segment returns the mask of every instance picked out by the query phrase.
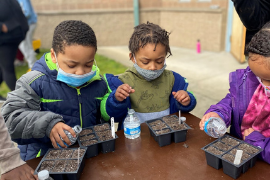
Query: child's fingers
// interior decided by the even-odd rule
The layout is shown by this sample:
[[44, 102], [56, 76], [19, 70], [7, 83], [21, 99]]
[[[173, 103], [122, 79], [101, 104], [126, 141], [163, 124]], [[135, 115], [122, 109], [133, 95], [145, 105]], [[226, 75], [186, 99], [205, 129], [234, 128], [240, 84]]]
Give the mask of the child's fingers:
[[201, 130], [203, 130], [205, 122], [206, 122], [209, 117], [208, 118], [209, 114], [206, 114], [206, 116], [205, 114], [199, 124]]
[[185, 103], [186, 101], [187, 103], [190, 99], [188, 95], [187, 97], [184, 98], [181, 102]]
[[186, 94], [180, 93], [179, 92], [176, 96], [177, 101], [179, 102], [183, 102], [183, 100], [187, 97]]
[[[54, 138], [57, 144], [58, 143], [61, 147], [66, 148], [66, 146], [62, 140], [61, 140], [59, 135], [61, 134], [58, 134], [58, 132], [54, 134]], [[65, 133], [64, 132], [64, 134], [65, 134]], [[56, 146], [57, 148], [57, 145]]]
[[51, 136], [50, 139], [54, 148], [59, 148], [57, 145], [55, 140], [53, 136]]
[[130, 90], [123, 89], [119, 89], [118, 93], [126, 97], [130, 96], [129, 95]]
[[[71, 143], [69, 139], [63, 130], [64, 129], [62, 129], [58, 131], [59, 135], [62, 137], [63, 141], [62, 142], [64, 141], [66, 144], [71, 145]], [[60, 145], [63, 147], [61, 144]], [[61, 139], [60, 138], [60, 140], [61, 140]], [[63, 142], [63, 144], [64, 144], [64, 143]]]
[[120, 86], [120, 89], [122, 89], [127, 92], [130, 93], [130, 92], [132, 88], [127, 84], [124, 84]]
[[71, 127], [65, 124], [63, 127], [63, 129], [64, 129], [70, 132], [73, 137], [76, 137], [76, 133], [74, 131]]

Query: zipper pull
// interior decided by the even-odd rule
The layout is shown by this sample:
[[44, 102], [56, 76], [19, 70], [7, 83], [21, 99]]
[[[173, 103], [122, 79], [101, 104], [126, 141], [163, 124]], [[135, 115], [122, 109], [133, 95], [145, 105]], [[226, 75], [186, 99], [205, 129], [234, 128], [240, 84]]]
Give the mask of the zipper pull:
[[243, 79], [244, 81], [246, 79], [247, 75], [247, 73], [245, 73]]

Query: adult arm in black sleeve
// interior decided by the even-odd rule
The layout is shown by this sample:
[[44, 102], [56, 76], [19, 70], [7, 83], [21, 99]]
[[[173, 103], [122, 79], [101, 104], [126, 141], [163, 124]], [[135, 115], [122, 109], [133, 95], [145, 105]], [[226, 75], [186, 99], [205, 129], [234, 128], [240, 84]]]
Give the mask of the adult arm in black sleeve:
[[246, 28], [251, 31], [257, 30], [261, 29], [264, 25], [264, 24], [270, 20], [270, 1], [268, 0], [232, 0], [234, 4], [234, 6], [241, 20]]

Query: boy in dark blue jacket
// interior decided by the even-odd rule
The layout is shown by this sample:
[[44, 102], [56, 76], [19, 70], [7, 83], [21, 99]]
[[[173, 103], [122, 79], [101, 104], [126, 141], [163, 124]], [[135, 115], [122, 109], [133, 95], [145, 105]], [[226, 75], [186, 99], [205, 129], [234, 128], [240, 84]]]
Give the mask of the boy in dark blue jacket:
[[73, 136], [75, 134], [71, 127], [78, 125], [82, 127], [86, 127], [94, 125], [100, 122], [101, 115], [100, 110], [100, 101], [107, 91], [106, 83], [99, 74], [99, 70], [94, 59], [97, 48], [97, 43], [95, 33], [89, 25], [80, 21], [70, 21], [62, 21], [55, 29], [53, 39], [51, 52], [44, 54], [42, 58], [36, 62], [32, 69], [32, 71], [22, 76], [17, 82], [16, 89], [8, 94], [7, 100], [2, 108], [2, 113], [8, 127], [12, 140], [18, 143], [21, 151], [21, 157], [25, 161], [45, 154], [48, 148], [58, 148], [57, 143], [62, 147], [66, 147], [60, 137], [62, 137], [66, 144], [70, 145], [70, 142], [63, 130], [68, 130]]
[[169, 44], [169, 33], [155, 24], [149, 23], [138, 25], [135, 29], [129, 41], [130, 58], [134, 64], [131, 68], [127, 69], [126, 72], [118, 76], [114, 76], [110, 74], [105, 75], [110, 92], [103, 100], [101, 104], [107, 118], [110, 116], [121, 122], [127, 115], [128, 108], [134, 109], [141, 122], [142, 123], [148, 120], [168, 115], [179, 111], [190, 112], [196, 105], [196, 100], [192, 93], [188, 92], [187, 89], [188, 85], [187, 80], [177, 73], [166, 69], [166, 62], [165, 60], [168, 54], [171, 55]]

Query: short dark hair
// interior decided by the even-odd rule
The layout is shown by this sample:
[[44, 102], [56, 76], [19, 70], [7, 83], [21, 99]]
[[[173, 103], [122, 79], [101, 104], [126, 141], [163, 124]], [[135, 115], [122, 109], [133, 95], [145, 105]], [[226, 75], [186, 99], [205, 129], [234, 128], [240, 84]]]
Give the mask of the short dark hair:
[[134, 31], [129, 41], [129, 49], [132, 54], [136, 53], [140, 48], [140, 47], [143, 48], [146, 44], [151, 43], [155, 44], [154, 52], [156, 49], [156, 45], [159, 43], [163, 44], [165, 46], [166, 50], [166, 54], [172, 55], [169, 44], [169, 35], [171, 34], [164, 29], [163, 29], [158, 25], [148, 22], [146, 24], [144, 23], [139, 25], [134, 28]]
[[265, 24], [260, 31], [257, 32], [252, 38], [250, 42], [246, 48], [246, 50], [247, 52], [257, 54], [266, 57], [270, 57], [270, 22], [269, 22]]
[[53, 37], [52, 46], [52, 47], [57, 55], [59, 52], [65, 54], [64, 50], [65, 46], [75, 45], [90, 46], [91, 46], [97, 49], [97, 42], [95, 34], [92, 28], [87, 24], [81, 21], [75, 20], [67, 20], [69, 21], [64, 21], [62, 22], [55, 28]]

